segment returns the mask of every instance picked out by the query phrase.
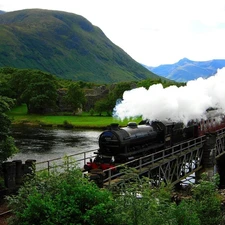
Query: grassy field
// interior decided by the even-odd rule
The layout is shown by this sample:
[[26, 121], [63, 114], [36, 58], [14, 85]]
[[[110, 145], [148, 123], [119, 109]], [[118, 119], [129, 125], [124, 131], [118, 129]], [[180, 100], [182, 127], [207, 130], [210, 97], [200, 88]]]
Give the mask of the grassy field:
[[13, 124], [22, 124], [42, 126], [63, 126], [69, 126], [67, 127], [72, 126], [75, 128], [103, 128], [111, 124], [112, 123], [117, 123], [121, 126], [125, 126], [130, 121], [140, 122], [141, 119], [139, 118], [134, 119], [130, 120], [127, 119], [123, 121], [117, 119], [103, 114], [102, 116], [94, 115], [92, 116], [88, 113], [83, 113], [80, 115], [42, 115], [30, 114], [32, 115], [27, 114], [27, 110], [26, 105], [21, 105], [23, 106], [16, 107], [11, 110], [8, 114]]

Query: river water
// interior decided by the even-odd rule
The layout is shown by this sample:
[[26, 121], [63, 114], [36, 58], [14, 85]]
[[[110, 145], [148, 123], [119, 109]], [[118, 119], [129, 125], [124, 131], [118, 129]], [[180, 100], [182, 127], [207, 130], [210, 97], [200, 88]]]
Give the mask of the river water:
[[98, 147], [98, 137], [102, 131], [94, 130], [80, 130], [68, 129], [70, 130], [63, 129], [45, 128], [41, 128], [26, 126], [17, 126], [12, 128], [12, 136], [14, 137], [15, 143], [19, 150], [19, 152], [12, 157], [8, 159], [9, 161], [14, 160], [20, 160], [25, 161], [28, 159], [33, 159], [37, 162], [41, 162], [57, 158], [71, 155], [77, 153], [91, 150], [95, 151]]

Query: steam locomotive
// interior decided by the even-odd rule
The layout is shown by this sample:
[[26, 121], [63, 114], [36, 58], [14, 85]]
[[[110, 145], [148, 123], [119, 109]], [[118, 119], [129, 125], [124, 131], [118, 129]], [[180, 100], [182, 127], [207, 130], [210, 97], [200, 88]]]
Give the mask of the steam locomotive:
[[186, 127], [185, 128], [183, 123], [164, 122], [160, 121], [155, 121], [151, 123], [151, 125], [149, 121], [143, 121], [138, 124], [134, 122], [130, 122], [126, 127], [120, 128], [118, 124], [111, 124], [108, 129], [102, 132], [99, 137], [99, 148], [97, 152], [94, 160], [87, 163], [84, 167], [85, 171], [90, 171], [94, 169], [100, 169], [104, 170], [112, 168], [116, 165], [127, 162], [140, 157], [171, 146], [179, 142], [187, 140], [191, 138], [198, 137], [198, 125], [194, 123]]
[[216, 120], [215, 113], [211, 114], [206, 120], [202, 120], [197, 122], [191, 121], [185, 126], [182, 122], [154, 121], [150, 123], [148, 120], [142, 121], [138, 124], [134, 122], [131, 122], [125, 127], [120, 128], [118, 124], [112, 124], [104, 131], [99, 135], [99, 148], [97, 152], [95, 152], [96, 156], [92, 162], [92, 160], [84, 165], [84, 170], [90, 172], [96, 169], [103, 171], [110, 168], [113, 170], [115, 166], [141, 157], [172, 146], [178, 143], [204, 135], [206, 133], [214, 131], [219, 129], [225, 127], [225, 123], [224, 116], [222, 120], [220, 115]]

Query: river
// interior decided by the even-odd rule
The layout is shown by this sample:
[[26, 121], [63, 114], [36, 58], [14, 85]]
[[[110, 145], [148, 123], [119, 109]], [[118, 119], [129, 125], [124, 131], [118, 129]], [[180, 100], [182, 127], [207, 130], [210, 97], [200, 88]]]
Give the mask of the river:
[[20, 152], [8, 159], [9, 161], [14, 160], [20, 160], [24, 161], [28, 159], [33, 159], [39, 162], [50, 160], [67, 155], [68, 156], [77, 153], [92, 150], [96, 150], [98, 147], [98, 137], [102, 131], [94, 130], [79, 130], [71, 129], [67, 130], [65, 129], [45, 128], [41, 128], [26, 126], [17, 126], [12, 128], [12, 136], [14, 137], [15, 143]]

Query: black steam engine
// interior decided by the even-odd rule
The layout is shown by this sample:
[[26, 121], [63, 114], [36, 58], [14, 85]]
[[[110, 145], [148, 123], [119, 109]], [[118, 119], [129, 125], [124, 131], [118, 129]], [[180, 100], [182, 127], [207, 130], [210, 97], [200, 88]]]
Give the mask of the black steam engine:
[[118, 124], [111, 124], [108, 129], [101, 133], [99, 137], [99, 148], [97, 152], [94, 160], [87, 163], [83, 168], [87, 171], [91, 171], [95, 169], [99, 169], [104, 170], [115, 167], [115, 165], [121, 164], [152, 153], [168, 147], [172, 146], [177, 143], [193, 138], [198, 137], [199, 133], [199, 126], [195, 123], [190, 123], [187, 127], [182, 123], [167, 122], [157, 121], [153, 121], [150, 125], [149, 121], [143, 121], [138, 124], [134, 122], [130, 122], [126, 127], [120, 128]]

